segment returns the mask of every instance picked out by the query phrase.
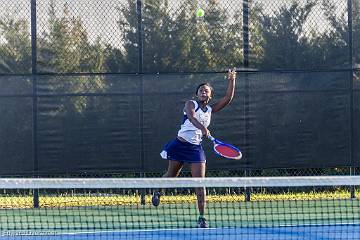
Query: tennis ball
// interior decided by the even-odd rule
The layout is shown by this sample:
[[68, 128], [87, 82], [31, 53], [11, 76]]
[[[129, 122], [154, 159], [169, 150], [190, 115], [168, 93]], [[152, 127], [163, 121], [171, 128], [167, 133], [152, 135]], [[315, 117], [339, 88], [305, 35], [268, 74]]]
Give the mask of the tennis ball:
[[203, 9], [199, 8], [196, 12], [196, 16], [199, 17], [203, 17], [205, 13]]

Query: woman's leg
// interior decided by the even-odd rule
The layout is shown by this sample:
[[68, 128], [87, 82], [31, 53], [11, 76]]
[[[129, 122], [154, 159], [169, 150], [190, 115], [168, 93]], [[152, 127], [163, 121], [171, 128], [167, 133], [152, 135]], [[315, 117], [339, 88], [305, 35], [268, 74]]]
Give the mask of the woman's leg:
[[183, 163], [181, 162], [170, 160], [168, 162], [168, 167], [167, 172], [162, 176], [165, 177], [177, 177], [180, 173], [183, 166]]
[[[177, 177], [180, 173], [183, 166], [183, 163], [181, 162], [170, 160], [168, 162], [168, 167], [167, 172], [161, 177]], [[160, 189], [156, 189], [153, 194], [152, 199], [152, 203], [154, 206], [158, 206], [160, 203], [161, 191]]]
[[[198, 227], [203, 227], [201, 228], [208, 227], [208, 226], [204, 217], [206, 204], [206, 194], [205, 187], [201, 188], [197, 188], [195, 189], [197, 197], [198, 207], [199, 212], [200, 216], [199, 218]], [[205, 177], [206, 165], [205, 163], [192, 163], [191, 165], [191, 169], [192, 177]]]

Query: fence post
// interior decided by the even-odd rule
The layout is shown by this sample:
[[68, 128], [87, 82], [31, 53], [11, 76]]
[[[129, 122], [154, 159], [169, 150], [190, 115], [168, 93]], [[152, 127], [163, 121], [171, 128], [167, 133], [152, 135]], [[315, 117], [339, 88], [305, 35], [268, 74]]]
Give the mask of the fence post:
[[[247, 0], [243, 0], [243, 56], [244, 60], [243, 64], [245, 70], [249, 67], [249, 11], [249, 1]], [[245, 97], [245, 145], [247, 150], [246, 155], [247, 158], [249, 158], [249, 134], [248, 130], [249, 126], [249, 118], [248, 118], [250, 110], [249, 93], [249, 80], [247, 76], [245, 79], [245, 92], [246, 90]], [[245, 201], [250, 201], [251, 199], [251, 193], [250, 188], [245, 188]], [[251, 176], [251, 170], [247, 169], [245, 171], [245, 177], [250, 176]]]
[[[142, 14], [142, 0], [137, 0], [137, 5], [136, 3], [137, 10], [138, 30], [138, 72], [140, 80], [140, 89], [139, 93], [140, 103], [139, 115], [140, 133], [140, 153], [141, 169], [140, 176], [141, 178], [145, 177], [144, 150], [144, 131], [143, 110], [143, 106], [144, 102], [143, 97], [144, 93], [143, 80], [143, 37]], [[141, 205], [145, 205], [145, 201], [146, 189], [140, 189]]]
[[[353, 106], [354, 98], [353, 94], [354, 88], [353, 84], [354, 86], [353, 78], [354, 74], [353, 57], [353, 31], [352, 4], [352, 0], [348, 0], [347, 2], [348, 24], [348, 38], [349, 58], [348, 62], [349, 60], [350, 71], [349, 75], [350, 87], [350, 134], [350, 164], [351, 162], [350, 171], [350, 175], [355, 175], [354, 156], [354, 127], [353, 129], [354, 122], [353, 118], [354, 104]], [[352, 186], [350, 188], [350, 192], [351, 198], [355, 198], [355, 188], [356, 187]]]
[[244, 63], [244, 67], [247, 68], [249, 67], [249, 1], [247, 0], [243, 0], [243, 53]]
[[[31, 56], [32, 72], [31, 70], [33, 92], [32, 97], [33, 102], [32, 103], [33, 107], [32, 111], [33, 119], [33, 177], [39, 177], [38, 173], [39, 169], [38, 157], [37, 150], [38, 149], [37, 142], [37, 127], [38, 129], [37, 122], [37, 82], [37, 32], [36, 21], [37, 23], [36, 15], [37, 11], [36, 10], [36, 0], [31, 0]], [[39, 208], [39, 189], [33, 189], [33, 208]]]

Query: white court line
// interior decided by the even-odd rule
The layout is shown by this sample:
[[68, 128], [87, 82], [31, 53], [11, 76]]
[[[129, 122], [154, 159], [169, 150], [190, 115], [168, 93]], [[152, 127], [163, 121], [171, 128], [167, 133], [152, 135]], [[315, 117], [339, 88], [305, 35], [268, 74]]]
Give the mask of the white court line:
[[208, 228], [175, 228], [153, 229], [148, 229], [126, 230], [110, 230], [90, 231], [76, 232], [72, 232], [56, 233], [55, 236], [60, 235], [75, 235], [94, 234], [99, 235], [99, 234], [122, 233], [140, 233], [145, 232], [143, 233], [165, 232], [169, 232], [174, 231], [172, 232], [185, 231], [196, 231], [227, 230], [232, 230], [230, 229], [237, 230], [250, 228], [253, 229], [266, 229], [271, 228], [273, 229], [285, 227], [309, 227], [332, 226], [343, 226], [348, 225], [353, 226], [360, 225], [360, 220], [359, 222], [345, 223], [336, 223], [330, 224], [332, 223], [324, 224], [313, 224], [293, 225], [289, 225], [267, 226], [252, 226], [234, 227], [230, 227]]

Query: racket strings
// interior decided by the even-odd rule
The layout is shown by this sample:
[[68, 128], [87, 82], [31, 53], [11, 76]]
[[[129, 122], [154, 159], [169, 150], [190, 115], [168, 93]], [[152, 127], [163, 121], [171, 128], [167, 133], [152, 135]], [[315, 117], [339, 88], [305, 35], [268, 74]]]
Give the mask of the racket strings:
[[225, 157], [232, 158], [236, 158], [240, 156], [240, 152], [236, 149], [233, 148], [229, 146], [223, 145], [218, 145], [214, 146], [215, 151], [219, 153], [221, 155]]

